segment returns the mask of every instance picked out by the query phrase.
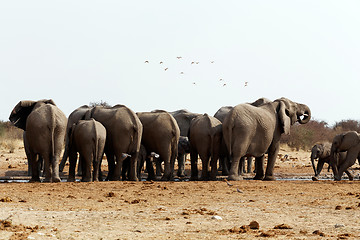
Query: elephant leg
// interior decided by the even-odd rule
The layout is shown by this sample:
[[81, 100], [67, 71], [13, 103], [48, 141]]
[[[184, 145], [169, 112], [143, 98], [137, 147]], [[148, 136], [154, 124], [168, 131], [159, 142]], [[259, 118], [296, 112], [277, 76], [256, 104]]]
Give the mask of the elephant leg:
[[198, 180], [198, 166], [197, 168], [198, 160], [198, 153], [196, 151], [192, 150], [191, 150], [190, 154], [191, 164], [191, 175], [190, 180], [194, 181]]
[[40, 182], [39, 170], [38, 167], [37, 158], [37, 154], [31, 153], [29, 153], [29, 157], [28, 162], [29, 160], [29, 165], [31, 166], [31, 170], [32, 176], [30, 180], [30, 182]]
[[277, 155], [278, 155], [280, 143], [278, 142], [276, 143], [271, 145], [269, 150], [268, 153], [268, 157], [267, 166], [264, 179], [263, 180], [269, 181], [276, 180], [274, 176], [273, 177], [273, 172]]
[[201, 178], [199, 179], [204, 181], [208, 180], [209, 176], [209, 162], [210, 158], [209, 154], [205, 153], [207, 154], [200, 154], [200, 156], [202, 164]]
[[61, 182], [61, 180], [59, 174], [59, 165], [60, 153], [55, 152], [54, 156], [52, 156], [51, 161], [51, 176], [52, 182]]
[[99, 168], [100, 162], [99, 158], [101, 157], [96, 157], [98, 158], [94, 159], [93, 164], [93, 175], [92, 173], [93, 177], [92, 180], [95, 181], [99, 181]]
[[253, 157], [247, 157], [247, 171], [245, 172], [250, 173], [251, 173], [252, 169], [252, 167]]
[[148, 174], [147, 180], [156, 180], [155, 172], [154, 169], [153, 164], [149, 157], [146, 157], [146, 167]]
[[105, 180], [108, 181], [113, 180], [114, 177], [115, 165], [114, 155], [109, 153], [109, 154], [107, 153], [106, 155], [108, 163], [108, 174]]
[[261, 180], [263, 179], [265, 174], [264, 173], [264, 163], [265, 155], [260, 156], [262, 157], [256, 157], [255, 160], [255, 170], [256, 174], [254, 178], [254, 180]]
[[243, 174], [245, 171], [245, 157], [241, 157], [240, 159], [238, 173], [239, 175], [243, 175]]
[[162, 158], [164, 161], [164, 173], [161, 179], [162, 181], [166, 181], [171, 180], [171, 155], [170, 151], [166, 151], [166, 153], [161, 155], [160, 153], [160, 157], [161, 156], [165, 156]]
[[346, 170], [345, 173], [347, 174], [350, 181], [353, 181], [354, 177], [353, 179], [353, 176], [349, 170]]
[[43, 156], [44, 163], [44, 167], [45, 177], [44, 182], [51, 182], [51, 174], [52, 176], [51, 172], [50, 159], [49, 159], [50, 157], [46, 155]]
[[70, 150], [69, 157], [69, 172], [67, 181], [70, 182], [74, 182], [75, 180], [75, 173], [77, 157], [77, 153], [75, 152], [71, 152]]
[[123, 181], [127, 180], [128, 174], [128, 170], [130, 167], [130, 159], [129, 157], [125, 159], [124, 158], [122, 165], [122, 173], [121, 171], [122, 179]]
[[229, 174], [228, 165], [227, 163], [228, 159], [226, 157], [222, 156], [220, 157], [219, 158], [219, 169], [217, 170], [221, 171], [221, 175], [223, 176], [227, 176]]
[[232, 160], [231, 167], [228, 179], [237, 181], [238, 180], [242, 180], [241, 174], [240, 176], [239, 173], [239, 164], [241, 160], [241, 155], [233, 155]]
[[317, 167], [315, 177], [319, 176], [321, 172], [325, 162], [324, 161], [323, 159], [320, 159], [319, 158]]
[[214, 153], [214, 156], [211, 156], [210, 167], [211, 165], [210, 180], [216, 180], [217, 171], [217, 167], [219, 155], [218, 153]]
[[336, 176], [335, 175], [335, 180], [341, 180], [341, 178], [344, 172], [350, 167], [354, 164], [355, 164], [358, 153], [354, 151], [351, 151], [349, 150], [346, 155], [346, 158], [342, 164], [340, 165], [339, 170]]
[[162, 157], [158, 158], [155, 162], [156, 166], [156, 176], [162, 176], [162, 171], [163, 173], [162, 168], [162, 160], [163, 158]]
[[139, 153], [138, 151], [136, 152], [131, 154], [129, 166], [128, 173], [128, 180], [133, 181], [138, 181], [136, 169], [137, 169], [137, 161]]
[[177, 158], [178, 162], [178, 167], [177, 176], [180, 177], [185, 177], [185, 165], [186, 153], [184, 154], [178, 154]]
[[90, 182], [92, 179], [92, 164], [93, 154], [89, 154], [89, 155], [83, 157], [82, 160], [81, 164], [82, 166], [82, 182]]

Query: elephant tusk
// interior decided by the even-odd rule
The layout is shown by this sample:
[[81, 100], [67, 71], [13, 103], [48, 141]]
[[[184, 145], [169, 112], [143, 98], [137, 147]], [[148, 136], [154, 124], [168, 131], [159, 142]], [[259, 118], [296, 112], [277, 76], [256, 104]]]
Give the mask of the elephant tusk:
[[126, 153], [122, 153], [122, 157], [125, 158], [130, 157], [132, 156]]
[[152, 157], [159, 158], [160, 156], [160, 155], [154, 152], [151, 152], [150, 156]]

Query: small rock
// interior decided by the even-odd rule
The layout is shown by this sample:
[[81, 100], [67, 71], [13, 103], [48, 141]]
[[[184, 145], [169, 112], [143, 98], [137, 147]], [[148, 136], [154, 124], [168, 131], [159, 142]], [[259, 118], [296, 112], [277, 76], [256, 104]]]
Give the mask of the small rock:
[[4, 197], [0, 199], [1, 202], [12, 202], [12, 199], [9, 197]]
[[223, 218], [217, 215], [214, 216], [213, 215], [211, 219], [219, 220], [223, 220], [221, 219]]
[[254, 221], [250, 222], [249, 226], [251, 230], [252, 229], [259, 229], [259, 223], [257, 221]]
[[114, 192], [110, 192], [105, 196], [108, 197], [115, 197], [115, 193]]
[[275, 233], [269, 231], [265, 232], [262, 231], [260, 235], [260, 237], [271, 237], [275, 236]]
[[336, 225], [333, 227], [337, 228], [341, 228], [345, 226], [342, 224], [335, 224]]
[[291, 229], [293, 228], [286, 224], [281, 224], [276, 226], [275, 225], [274, 229]]
[[341, 210], [342, 208], [342, 207], [338, 205], [338, 206], [335, 207], [335, 210]]
[[324, 237], [326, 236], [324, 233], [319, 230], [315, 230], [313, 233], [313, 234], [318, 235]]

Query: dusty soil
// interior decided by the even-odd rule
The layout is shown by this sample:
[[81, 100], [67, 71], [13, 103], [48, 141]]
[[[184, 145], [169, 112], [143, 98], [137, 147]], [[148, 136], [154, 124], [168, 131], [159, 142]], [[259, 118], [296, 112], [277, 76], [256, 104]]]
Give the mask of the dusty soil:
[[[295, 152], [282, 146], [275, 170], [278, 178], [287, 179], [270, 182], [248, 180], [227, 182], [219, 177], [219, 181], [203, 182], [176, 181], [172, 182], [141, 182], [53, 183], [32, 183], [6, 182], [0, 183], [0, 239], [255, 239], [360, 239], [360, 185], [357, 168], [354, 172], [357, 180], [351, 182], [346, 180], [339, 182], [330, 181], [331, 174], [325, 168], [320, 181], [302, 180], [310, 179], [313, 174], [309, 159], [310, 152], [301, 151]], [[27, 166], [24, 150], [20, 145], [12, 154], [6, 149], [0, 149], [0, 179], [25, 178]], [[251, 178], [253, 174], [247, 174], [245, 178]], [[187, 170], [189, 175], [189, 162], [187, 162]], [[286, 153], [288, 158], [284, 159]]]

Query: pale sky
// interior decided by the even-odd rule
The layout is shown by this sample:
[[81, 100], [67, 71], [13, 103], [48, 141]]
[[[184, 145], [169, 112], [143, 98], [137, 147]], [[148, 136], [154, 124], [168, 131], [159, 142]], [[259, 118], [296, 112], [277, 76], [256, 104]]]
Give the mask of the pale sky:
[[1, 89], [0, 120], [7, 120], [13, 107], [21, 100], [35, 100], [51, 98], [67, 116], [77, 107], [92, 102], [105, 101], [112, 105], [124, 104], [136, 112], [162, 109], [170, 111], [187, 109], [193, 112], [213, 114], [222, 106], [251, 102], [260, 97], [266, 97], [272, 100], [282, 97], [310, 106], [314, 120], [325, 120], [330, 124], [345, 119], [360, 120], [360, 102], [358, 94], [360, 89], [360, 1], [303, 0], [295, 1], [284, 0], [280, 1], [212, 1], [208, 0], [178, 1], [105, 1], [77, 0], [65, 1], [17, 1], [0, 2], [0, 73]]

